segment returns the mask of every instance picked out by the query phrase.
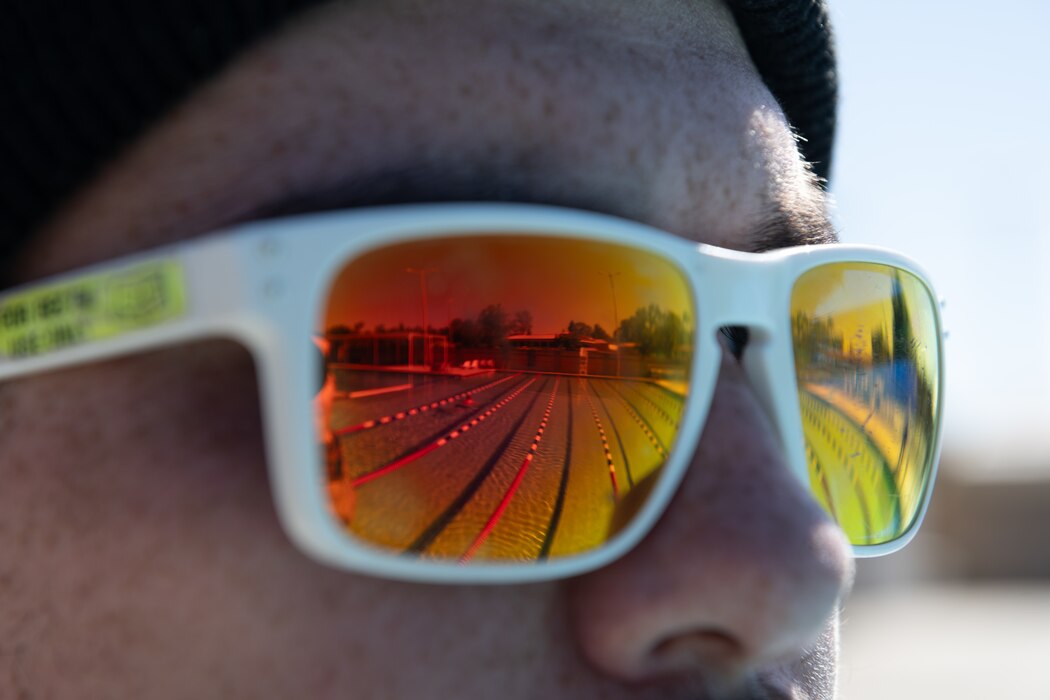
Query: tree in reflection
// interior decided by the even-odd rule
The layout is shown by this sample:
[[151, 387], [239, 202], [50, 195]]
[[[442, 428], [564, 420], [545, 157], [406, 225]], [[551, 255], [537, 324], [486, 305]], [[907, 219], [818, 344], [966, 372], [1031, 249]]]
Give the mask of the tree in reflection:
[[810, 372], [815, 368], [822, 366], [830, 367], [842, 355], [843, 339], [842, 332], [836, 332], [831, 318], [814, 318], [803, 311], [797, 311], [792, 320], [796, 370]]
[[[565, 349], [578, 350], [584, 341], [597, 341], [634, 345], [641, 356], [672, 360], [679, 359], [684, 349], [691, 345], [691, 329], [687, 315], [664, 309], [655, 303], [638, 308], [611, 332], [598, 323], [590, 323], [584, 320], [570, 319], [564, 328], [557, 332], [545, 331], [555, 336], [557, 345]], [[450, 319], [445, 328], [428, 328], [428, 333], [446, 335], [453, 344], [462, 348], [507, 349], [510, 335], [531, 335], [534, 331], [534, 318], [530, 309], [520, 309], [511, 313], [498, 303], [484, 306], [476, 316]], [[369, 335], [362, 321], [352, 325], [338, 324], [328, 328], [328, 336], [339, 341], [353, 335]], [[381, 323], [374, 326], [371, 335], [403, 334], [409, 332], [423, 332], [420, 326], [408, 326], [403, 321], [395, 327]]]
[[449, 329], [451, 342], [462, 347], [480, 347], [480, 332], [478, 324], [474, 319], [469, 319], [456, 318], [451, 320]]
[[503, 348], [507, 343], [507, 339], [511, 326], [508, 314], [503, 308], [501, 304], [490, 304], [482, 309], [478, 316], [478, 339], [481, 347], [488, 348]]
[[637, 309], [633, 315], [623, 320], [613, 336], [620, 343], [635, 343], [643, 356], [655, 356], [671, 359], [677, 358], [681, 348], [690, 344], [690, 332], [682, 316], [672, 311], [665, 310], [654, 303]]
[[532, 333], [533, 325], [532, 313], [528, 310], [520, 310], [515, 313], [510, 325], [510, 333], [513, 335], [528, 335]]
[[[909, 299], [926, 299], [924, 295], [917, 290], [912, 294], [905, 293], [901, 272], [897, 270], [894, 274], [891, 303], [893, 316], [892, 323], [892, 336], [893, 358], [898, 402], [907, 407], [907, 412], [917, 423], [922, 435], [932, 438], [936, 408], [936, 401], [933, 380], [929, 375], [924, 356], [920, 356], [919, 351], [925, 349], [915, 337], [912, 324], [912, 315], [908, 305]], [[927, 440], [927, 448], [932, 450], [932, 440]]]

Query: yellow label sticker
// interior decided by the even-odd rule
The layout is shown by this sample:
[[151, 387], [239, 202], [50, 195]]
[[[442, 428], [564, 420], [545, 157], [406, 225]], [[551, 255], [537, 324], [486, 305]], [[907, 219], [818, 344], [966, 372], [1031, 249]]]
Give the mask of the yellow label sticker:
[[0, 301], [0, 357], [27, 357], [45, 354], [59, 349], [112, 337], [163, 323], [186, 314], [185, 282], [181, 265], [172, 259], [137, 264], [114, 271], [87, 275], [39, 287], [16, 294]]

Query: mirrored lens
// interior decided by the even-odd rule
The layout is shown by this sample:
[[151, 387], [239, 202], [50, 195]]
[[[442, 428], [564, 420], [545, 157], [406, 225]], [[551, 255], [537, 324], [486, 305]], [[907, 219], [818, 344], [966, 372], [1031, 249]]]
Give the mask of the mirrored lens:
[[652, 254], [616, 244], [493, 234], [397, 244], [361, 256], [338, 273], [329, 292], [320, 331], [328, 345], [329, 378], [316, 400], [319, 437], [326, 446], [330, 507], [342, 526], [364, 542], [395, 553], [456, 561], [524, 561], [579, 554], [599, 547], [634, 517], [673, 446], [688, 394], [694, 317], [687, 281], [671, 263]]
[[836, 262], [807, 271], [795, 284], [791, 305], [794, 350], [811, 488], [816, 498], [845, 531], [853, 545], [876, 545], [894, 540], [910, 528], [925, 499], [935, 456], [939, 395], [939, 338], [934, 302], [926, 286], [915, 275], [886, 265]]

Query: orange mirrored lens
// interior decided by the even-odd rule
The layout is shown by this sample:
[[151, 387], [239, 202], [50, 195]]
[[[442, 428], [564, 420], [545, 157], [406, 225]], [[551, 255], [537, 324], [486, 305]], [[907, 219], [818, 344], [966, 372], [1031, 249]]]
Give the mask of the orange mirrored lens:
[[352, 261], [334, 279], [321, 321], [329, 355], [329, 378], [317, 399], [319, 432], [327, 447], [330, 506], [341, 524], [363, 542], [394, 552], [456, 561], [529, 560], [577, 554], [598, 548], [635, 515], [674, 444], [688, 389], [694, 314], [686, 280], [672, 264], [652, 254], [619, 245], [538, 237], [495, 235], [449, 238], [388, 246]]
[[791, 305], [794, 350], [812, 493], [856, 545], [875, 545], [895, 540], [910, 528], [924, 501], [934, 464], [939, 395], [939, 337], [933, 300], [926, 286], [911, 273], [885, 265], [835, 262], [808, 271], [795, 283]]

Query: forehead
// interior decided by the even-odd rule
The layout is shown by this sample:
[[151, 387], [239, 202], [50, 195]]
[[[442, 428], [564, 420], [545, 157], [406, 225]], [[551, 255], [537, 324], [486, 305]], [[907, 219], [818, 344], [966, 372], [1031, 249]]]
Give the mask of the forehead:
[[250, 51], [158, 125], [73, 202], [40, 237], [27, 274], [47, 272], [202, 233], [222, 224], [282, 211], [439, 199], [536, 201], [599, 210], [650, 223], [687, 237], [729, 247], [748, 248], [772, 213], [819, 209], [819, 195], [806, 176], [785, 120], [755, 71], [727, 10], [716, 2], [528, 2], [521, 0], [386, 0], [329, 5], [301, 18]]

